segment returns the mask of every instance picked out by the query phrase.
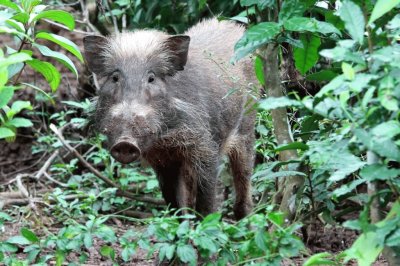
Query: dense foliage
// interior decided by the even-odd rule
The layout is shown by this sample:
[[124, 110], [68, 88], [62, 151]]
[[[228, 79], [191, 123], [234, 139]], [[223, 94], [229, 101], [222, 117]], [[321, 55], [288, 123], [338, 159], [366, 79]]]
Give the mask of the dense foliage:
[[[30, 196], [27, 208], [9, 206], [0, 212], [0, 233], [7, 225], [20, 223], [20, 234], [0, 241], [0, 262], [9, 265], [44, 265], [53, 261], [58, 265], [68, 262], [74, 265], [87, 262], [92, 248], [97, 248], [102, 257], [115, 264], [128, 263], [141, 251], [150, 258], [156, 254], [158, 260], [179, 263], [214, 265], [280, 265], [282, 261], [300, 259], [306, 265], [340, 265], [354, 258], [359, 265], [371, 265], [381, 253], [394, 265], [399, 262], [400, 246], [400, 139], [399, 105], [400, 97], [400, 1], [373, 0], [317, 1], [309, 0], [263, 1], [126, 1], [101, 1], [94, 23], [109, 31], [151, 27], [179, 34], [202, 17], [216, 15], [248, 24], [248, 29], [236, 45], [231, 64], [249, 55], [254, 57], [255, 73], [266, 94], [259, 102], [256, 129], [258, 137], [255, 149], [259, 159], [252, 176], [254, 200], [257, 204], [252, 215], [236, 223], [230, 221], [231, 211], [225, 201], [220, 212], [212, 214], [199, 221], [192, 213], [183, 215], [159, 205], [161, 197], [153, 171], [134, 164], [126, 167], [113, 160], [102, 146], [103, 136], [85, 138], [76, 133], [85, 125], [85, 112], [90, 111], [91, 104], [88, 99], [64, 101], [69, 110], [46, 115], [51, 129], [37, 137], [32, 152], [59, 154], [65, 146], [73, 156], [52, 161], [48, 171], [52, 176], [44, 181], [57, 187], [42, 194], [42, 201]], [[45, 88], [39, 88], [30, 80], [21, 81], [21, 73], [28, 67], [42, 75], [53, 92], [59, 87], [61, 71], [45, 58], [52, 57], [77, 76], [78, 72], [70, 56], [83, 61], [79, 48], [69, 39], [39, 27], [40, 23], [55, 22], [70, 30], [75, 28], [75, 18], [68, 12], [62, 10], [64, 3], [51, 1], [58, 7], [42, 5], [40, 0], [0, 1], [0, 33], [17, 39], [15, 48], [0, 46], [0, 139], [15, 141], [17, 127], [35, 127], [25, 110], [34, 110], [34, 104], [16, 99], [14, 92], [29, 87], [44, 95], [49, 106], [58, 100]], [[360, 232], [358, 238], [350, 248], [339, 254], [322, 253], [309, 255], [299, 230], [312, 226], [317, 220], [327, 226], [342, 227]], [[114, 218], [130, 224], [123, 233], [111, 225]], [[49, 49], [51, 41], [63, 48], [68, 54]], [[284, 75], [286, 62], [291, 62], [294, 74]], [[221, 179], [229, 185], [229, 174], [221, 170]], [[49, 231], [52, 223], [58, 226]], [[87, 165], [99, 170], [93, 172]]]

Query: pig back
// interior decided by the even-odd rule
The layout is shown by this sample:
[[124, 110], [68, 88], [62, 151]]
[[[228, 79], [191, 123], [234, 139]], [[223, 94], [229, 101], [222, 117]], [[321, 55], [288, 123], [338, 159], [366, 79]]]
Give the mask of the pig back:
[[216, 19], [208, 19], [199, 23], [187, 31], [185, 34], [191, 37], [187, 64], [183, 73], [183, 79], [188, 79], [183, 83], [190, 84], [190, 95], [186, 96], [193, 99], [195, 104], [201, 104], [208, 112], [210, 128], [214, 137], [217, 142], [221, 142], [229, 136], [235, 133], [244, 122], [248, 124], [247, 129], [252, 130], [252, 121], [254, 121], [254, 113], [248, 115], [244, 115], [244, 106], [248, 99], [248, 91], [252, 83], [254, 84], [255, 78], [250, 58], [245, 58], [233, 65], [230, 60], [234, 53], [234, 48], [235, 44], [242, 36], [245, 30], [243, 26], [230, 21], [222, 21], [220, 22]]

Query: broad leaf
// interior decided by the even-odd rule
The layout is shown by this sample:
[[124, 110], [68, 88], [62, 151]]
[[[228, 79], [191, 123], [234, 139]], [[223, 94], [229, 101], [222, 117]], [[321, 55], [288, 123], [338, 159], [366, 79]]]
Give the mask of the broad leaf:
[[78, 73], [76, 68], [74, 64], [71, 59], [70, 59], [65, 55], [59, 52], [54, 51], [49, 48], [46, 46], [41, 45], [34, 43], [33, 46], [37, 48], [39, 48], [38, 49], [42, 55], [52, 57], [54, 58], [66, 67], [78, 77]]
[[73, 30], [75, 28], [75, 24], [74, 17], [69, 13], [65, 11], [57, 10], [47, 10], [40, 13], [33, 18], [32, 21], [33, 22], [37, 21], [41, 19], [46, 19], [57, 22], [66, 26], [69, 30]]
[[303, 2], [304, 1], [294, 0], [285, 0], [282, 4], [281, 11], [280, 9], [279, 16], [279, 22], [282, 23], [289, 19], [293, 17], [301, 17], [305, 11], [306, 7]]
[[376, 231], [371, 231], [362, 234], [358, 238], [353, 244], [351, 248], [345, 251], [346, 256], [346, 260], [357, 259], [358, 265], [363, 266], [371, 265], [377, 259], [378, 255], [382, 252], [383, 248], [381, 244], [381, 238]]
[[15, 134], [11, 129], [4, 127], [0, 127], [0, 139], [8, 138], [10, 137], [14, 137], [15, 135]]
[[0, 68], [9, 66], [10, 65], [18, 63], [33, 59], [28, 54], [24, 53], [20, 52], [22, 53], [16, 53], [12, 54], [6, 58], [0, 58]]
[[5, 6], [10, 8], [18, 12], [21, 12], [22, 11], [18, 5], [12, 1], [8, 0], [0, 0], [0, 6]]
[[255, 5], [261, 10], [265, 9], [267, 7], [271, 7], [275, 6], [275, 3], [277, 3], [273, 0], [240, 0], [240, 3], [242, 7], [247, 7]]
[[348, 32], [352, 38], [354, 40], [362, 44], [364, 39], [365, 22], [363, 14], [361, 9], [359, 6], [348, 0], [347, 0], [342, 3], [342, 5], [339, 10], [339, 15], [341, 19], [345, 22], [345, 27]]
[[42, 61], [35, 59], [31, 60], [26, 63], [33, 68], [35, 70], [43, 75], [50, 86], [54, 93], [57, 89], [59, 85], [61, 78], [61, 76], [57, 69], [50, 63]]
[[197, 256], [195, 251], [193, 247], [190, 245], [179, 245], [177, 248], [177, 254], [180, 260], [185, 263], [193, 262], [197, 260]]
[[378, 0], [375, 5], [369, 20], [368, 23], [369, 25], [373, 23], [373, 22], [381, 17], [386, 13], [393, 9], [395, 7], [400, 4], [400, 0]]
[[341, 35], [340, 31], [330, 23], [324, 22], [319, 21], [313, 18], [301, 17], [294, 17], [285, 21], [283, 25], [285, 29], [289, 31], [304, 32], [319, 32], [323, 34], [327, 34], [334, 33], [340, 35]]
[[320, 38], [314, 35], [302, 35], [300, 38], [303, 44], [303, 48], [295, 48], [294, 51], [294, 57], [296, 69], [303, 75], [309, 70], [317, 63], [319, 58], [318, 49], [321, 44], [321, 42]]
[[358, 139], [370, 150], [383, 157], [387, 157], [388, 158], [396, 161], [400, 161], [400, 150], [396, 144], [392, 141], [389, 139], [374, 138], [373, 136], [363, 129], [356, 129], [354, 132]]
[[69, 40], [63, 37], [58, 35], [45, 32], [40, 32], [36, 34], [36, 38], [39, 39], [45, 39], [53, 42], [59, 45], [74, 55], [82, 62], [83, 62], [83, 58], [81, 53], [79, 49], [76, 44]]
[[263, 61], [258, 55], [255, 60], [255, 72], [257, 79], [261, 85], [265, 86], [265, 81], [264, 72]]
[[291, 142], [293, 143], [285, 144], [281, 145], [277, 147], [274, 151], [294, 150], [295, 149], [303, 150], [307, 150], [310, 148], [305, 143], [299, 142]]
[[315, 81], [319, 82], [326, 81], [330, 81], [337, 76], [338, 76], [338, 74], [330, 70], [323, 70], [312, 74], [310, 74], [306, 76], [306, 80], [311, 81]]
[[1, 108], [8, 104], [8, 103], [12, 98], [14, 93], [14, 89], [11, 87], [5, 87], [1, 89], [0, 90], [0, 108]]
[[20, 100], [13, 102], [12, 107], [11, 105], [11, 110], [15, 112], [15, 113], [19, 113], [20, 112], [24, 109], [32, 110], [32, 106], [30, 102], [28, 101], [18, 101]]
[[365, 179], [370, 182], [377, 180], [388, 180], [397, 178], [400, 174], [400, 169], [388, 169], [386, 165], [378, 164], [371, 164], [373, 165], [368, 165], [363, 168], [360, 172], [360, 175]]
[[37, 237], [35, 233], [34, 233], [28, 229], [26, 228], [22, 228], [21, 231], [21, 235], [31, 242], [36, 243], [34, 242], [39, 242], [39, 238]]
[[277, 23], [269, 22], [264, 22], [256, 25], [248, 29], [235, 45], [235, 53], [231, 61], [235, 62], [255, 51], [257, 48], [270, 42], [279, 34], [280, 28]]
[[17, 128], [24, 127], [29, 127], [33, 126], [32, 122], [29, 119], [18, 117], [16, 118], [14, 118], [7, 122], [7, 125], [11, 125]]
[[382, 138], [386, 139], [390, 139], [400, 134], [400, 123], [399, 121], [391, 120], [392, 121], [384, 122], [374, 127], [371, 131], [375, 138], [382, 139]]

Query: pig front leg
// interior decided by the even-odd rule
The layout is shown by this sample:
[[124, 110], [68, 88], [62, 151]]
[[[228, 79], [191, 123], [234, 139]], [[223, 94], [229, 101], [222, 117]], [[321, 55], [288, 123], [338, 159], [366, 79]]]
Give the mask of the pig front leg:
[[205, 162], [203, 161], [188, 162], [184, 163], [181, 169], [181, 174], [179, 178], [178, 195], [177, 195], [179, 207], [187, 207], [196, 210], [201, 216], [205, 216], [215, 211], [216, 174], [216, 164], [209, 160]]

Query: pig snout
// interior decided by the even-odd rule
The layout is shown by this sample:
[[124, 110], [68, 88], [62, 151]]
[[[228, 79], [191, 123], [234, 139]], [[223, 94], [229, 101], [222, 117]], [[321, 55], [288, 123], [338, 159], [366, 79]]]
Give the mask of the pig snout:
[[111, 148], [110, 152], [113, 158], [120, 162], [124, 164], [130, 163], [136, 160], [140, 157], [141, 152], [135, 141], [127, 139], [117, 141]]

